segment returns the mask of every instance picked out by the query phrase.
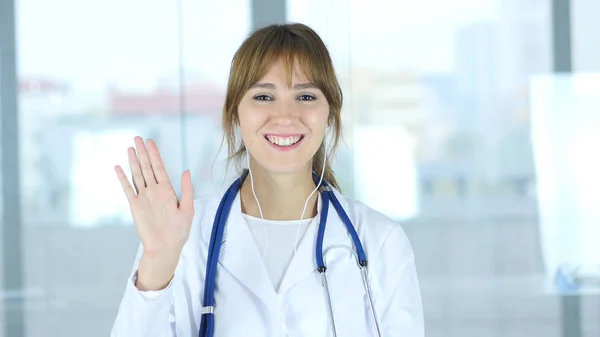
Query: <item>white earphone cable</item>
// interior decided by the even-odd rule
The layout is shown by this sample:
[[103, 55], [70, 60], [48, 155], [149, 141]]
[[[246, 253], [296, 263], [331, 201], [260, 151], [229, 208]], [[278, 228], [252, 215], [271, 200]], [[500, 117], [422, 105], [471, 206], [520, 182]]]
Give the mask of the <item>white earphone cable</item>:
[[[250, 156], [249, 152], [247, 152], [248, 164], [249, 173], [251, 182], [251, 187], [253, 195], [258, 207], [261, 219], [265, 220], [264, 219], [263, 212], [255, 192], [254, 188], [254, 184], [253, 177], [250, 165]], [[265, 248], [264, 250], [262, 259], [265, 260], [266, 255], [268, 248], [268, 236], [266, 228], [266, 225], [263, 220], [263, 226], [265, 241]]]

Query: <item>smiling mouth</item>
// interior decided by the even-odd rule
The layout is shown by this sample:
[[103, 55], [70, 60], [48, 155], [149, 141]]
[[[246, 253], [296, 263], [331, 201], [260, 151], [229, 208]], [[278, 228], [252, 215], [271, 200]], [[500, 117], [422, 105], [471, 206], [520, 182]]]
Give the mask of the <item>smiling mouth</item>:
[[271, 143], [280, 147], [289, 147], [297, 144], [304, 139], [304, 135], [283, 136], [269, 135], [264, 135], [265, 139]]

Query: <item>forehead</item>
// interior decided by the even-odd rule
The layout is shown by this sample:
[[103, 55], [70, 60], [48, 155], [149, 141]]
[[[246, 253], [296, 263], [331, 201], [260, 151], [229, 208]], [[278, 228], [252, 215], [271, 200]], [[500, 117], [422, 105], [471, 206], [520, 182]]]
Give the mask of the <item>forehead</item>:
[[269, 82], [286, 83], [288, 87], [301, 83], [305, 83], [312, 82], [306, 67], [301, 64], [296, 58], [291, 62], [286, 62], [284, 58], [279, 58], [266, 67], [264, 74], [257, 82]]

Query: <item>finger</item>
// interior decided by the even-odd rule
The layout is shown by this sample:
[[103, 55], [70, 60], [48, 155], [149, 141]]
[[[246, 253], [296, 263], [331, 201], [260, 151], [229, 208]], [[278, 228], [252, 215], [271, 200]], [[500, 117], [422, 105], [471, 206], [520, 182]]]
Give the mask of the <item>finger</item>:
[[156, 144], [152, 139], [147, 139], [147, 147], [149, 155], [150, 162], [155, 176], [158, 183], [169, 183], [169, 178], [164, 166], [160, 153]]
[[156, 184], [156, 179], [154, 175], [146, 147], [141, 137], [135, 137], [135, 143], [137, 152], [137, 156], [139, 160], [142, 175], [143, 175], [146, 186], [150, 186]]
[[136, 183], [134, 182], [136, 181], [133, 181], [133, 185], [136, 195], [139, 195], [140, 191], [140, 190]]
[[190, 212], [194, 212], [194, 190], [191, 179], [191, 174], [189, 170], [187, 170], [182, 174], [181, 181], [181, 188], [182, 194], [180, 204], [180, 208], [186, 211]]
[[135, 150], [132, 146], [128, 150], [128, 154], [133, 183], [135, 187], [137, 193], [139, 194], [140, 190], [146, 186], [145, 183], [144, 178], [141, 171], [140, 164]]
[[120, 182], [122, 188], [129, 202], [130, 201], [136, 196], [136, 194], [127, 177], [121, 167], [117, 165], [114, 169]]

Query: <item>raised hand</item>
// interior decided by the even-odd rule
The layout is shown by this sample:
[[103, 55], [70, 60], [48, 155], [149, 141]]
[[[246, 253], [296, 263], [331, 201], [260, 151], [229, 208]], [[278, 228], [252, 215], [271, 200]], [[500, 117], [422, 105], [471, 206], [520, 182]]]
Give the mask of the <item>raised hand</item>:
[[133, 183], [133, 187], [121, 167], [117, 165], [115, 170], [129, 204], [137, 232], [143, 247], [143, 254], [138, 272], [138, 284], [143, 280], [148, 289], [158, 288], [170, 279], [177, 264], [180, 253], [188, 239], [191, 225], [194, 214], [194, 193], [189, 170], [183, 172], [181, 180], [182, 200], [178, 200], [174, 188], [170, 182], [158, 149], [154, 141], [148, 139], [146, 147], [141, 137], [134, 138], [136, 148], [129, 147], [128, 154]]

